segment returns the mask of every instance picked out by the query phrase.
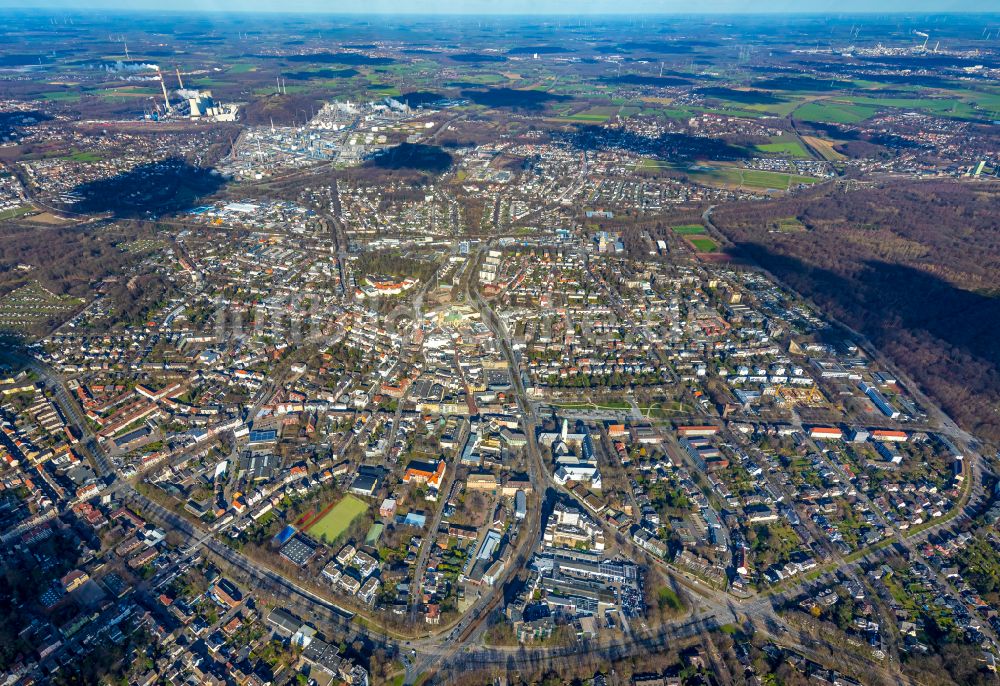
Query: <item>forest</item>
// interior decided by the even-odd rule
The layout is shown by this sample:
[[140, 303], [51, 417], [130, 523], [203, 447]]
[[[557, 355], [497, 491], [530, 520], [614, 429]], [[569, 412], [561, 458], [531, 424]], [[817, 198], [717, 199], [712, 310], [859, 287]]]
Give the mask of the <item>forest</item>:
[[[128, 278], [118, 278], [124, 273], [128, 273], [137, 253], [127, 251], [124, 246], [137, 239], [151, 239], [156, 235], [157, 225], [140, 221], [122, 221], [114, 223], [99, 223], [83, 228], [71, 225], [47, 227], [7, 225], [0, 228], [0, 281], [0, 293], [5, 294], [29, 282], [36, 281], [57, 295], [68, 295], [89, 300], [95, 290], [104, 292], [115, 309], [125, 321], [134, 324], [143, 321], [148, 308], [165, 297], [170, 287], [162, 277], [138, 273], [130, 287]], [[65, 314], [53, 313], [52, 320], [40, 323], [40, 328], [29, 333], [41, 335], [65, 319]], [[18, 264], [32, 267], [27, 271], [15, 268]]]
[[453, 163], [453, 157], [447, 152], [436, 146], [422, 144], [404, 143], [387, 149], [370, 159], [367, 165], [383, 169], [409, 169], [437, 174], [447, 171]]
[[874, 184], [845, 183], [766, 203], [736, 203], [714, 211], [713, 222], [735, 245], [736, 256], [759, 264], [841, 322], [865, 335], [905, 370], [965, 428], [990, 441], [1000, 441], [1000, 420], [994, 411], [1000, 401], [1000, 343], [995, 334], [1000, 317], [1000, 184], [994, 182], [936, 180]]
[[83, 198], [72, 206], [73, 211], [81, 213], [99, 213], [110, 212], [119, 217], [139, 217], [151, 214], [184, 210], [195, 206], [200, 198], [212, 194], [224, 186], [226, 180], [214, 170], [194, 166], [179, 158], [169, 158], [161, 161], [141, 164], [126, 172], [81, 184], [74, 189]]

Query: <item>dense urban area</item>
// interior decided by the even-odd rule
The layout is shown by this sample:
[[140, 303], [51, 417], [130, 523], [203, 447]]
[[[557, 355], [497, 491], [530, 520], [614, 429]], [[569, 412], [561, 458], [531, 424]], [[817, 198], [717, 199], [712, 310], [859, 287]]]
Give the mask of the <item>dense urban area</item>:
[[4, 10], [0, 96], [0, 684], [406, 685], [996, 684], [1000, 640], [1000, 16], [574, 19], [108, 14]]

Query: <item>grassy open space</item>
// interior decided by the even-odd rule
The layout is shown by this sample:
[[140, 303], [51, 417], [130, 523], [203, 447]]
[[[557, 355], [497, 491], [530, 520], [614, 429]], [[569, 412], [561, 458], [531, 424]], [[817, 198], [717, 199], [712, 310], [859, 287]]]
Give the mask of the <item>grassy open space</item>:
[[377, 82], [371, 82], [367, 85], [368, 90], [383, 97], [398, 97], [402, 94], [398, 87], [392, 84]]
[[798, 232], [805, 231], [806, 227], [795, 217], [786, 217], [775, 220], [768, 228], [781, 232]]
[[649, 158], [644, 158], [636, 165], [636, 169], [648, 171], [653, 171], [671, 169], [676, 167], [668, 161]]
[[802, 105], [794, 111], [793, 116], [798, 120], [826, 123], [850, 124], [859, 122], [874, 116], [880, 108], [872, 105], [838, 101], [813, 101]]
[[644, 407], [640, 405], [640, 410], [645, 417], [653, 419], [670, 419], [679, 414], [688, 414], [694, 412], [695, 408], [691, 405], [677, 401], [673, 401], [668, 403], [657, 403]]
[[[235, 82], [222, 79], [218, 79], [209, 77], [202, 77], [192, 82], [192, 84], [200, 88], [222, 88], [236, 86]], [[291, 84], [287, 88], [292, 89]]]
[[688, 119], [700, 111], [707, 111], [707, 108], [670, 107], [655, 110], [656, 114], [662, 117], [672, 119]]
[[0, 212], [0, 221], [2, 221], [14, 219], [29, 213], [35, 209], [30, 205], [23, 205]]
[[939, 116], [963, 119], [993, 119], [1000, 115], [1000, 95], [987, 92], [962, 90], [940, 92], [944, 97], [885, 98], [877, 99], [861, 97], [848, 98], [854, 103], [928, 112]]
[[979, 118], [977, 114], [971, 105], [957, 98], [886, 98], [853, 97], [844, 99], [855, 104], [883, 108], [890, 108], [922, 111], [941, 116], [961, 118]]
[[718, 250], [718, 244], [712, 239], [706, 236], [696, 236], [688, 239], [693, 246], [700, 252], [714, 252]]
[[717, 185], [764, 190], [770, 189], [783, 190], [793, 185], [817, 183], [818, 179], [811, 177], [788, 173], [759, 170], [744, 169], [737, 167], [722, 166], [713, 168], [704, 168], [689, 170], [688, 173], [692, 180], [709, 185]]
[[41, 93], [41, 97], [50, 101], [76, 101], [80, 99], [81, 94], [77, 92], [65, 91], [53, 91], [49, 92]]
[[964, 101], [973, 105], [984, 111], [993, 119], [1000, 119], [1000, 91], [993, 90], [985, 91], [976, 91], [964, 89], [950, 91], [950, 94], [960, 98]]
[[770, 143], [755, 146], [758, 151], [772, 155], [786, 157], [794, 159], [807, 159], [810, 155], [797, 140], [791, 137], [779, 136], [771, 139]]
[[92, 151], [75, 151], [68, 155], [67, 154], [67, 159], [79, 162], [96, 162], [104, 158], [99, 153]]
[[331, 542], [336, 540], [350, 525], [355, 519], [368, 510], [368, 504], [353, 495], [347, 495], [324, 515], [309, 527], [308, 532], [315, 537]]
[[603, 123], [608, 119], [610, 115], [597, 113], [595, 115], [588, 112], [582, 112], [576, 114], [564, 116], [559, 119], [562, 121], [588, 123]]
[[626, 410], [631, 409], [631, 404], [625, 401], [615, 401], [608, 400], [604, 401], [594, 402], [578, 401], [580, 402], [569, 401], [561, 402], [555, 401], [550, 404], [561, 409], [574, 410]]
[[801, 99], [792, 99], [784, 102], [763, 104], [734, 103], [735, 106], [741, 109], [745, 113], [751, 116], [770, 115], [784, 117], [788, 115], [798, 107], [802, 101]]
[[688, 225], [684, 225], [671, 227], [674, 232], [680, 235], [700, 235], [705, 233], [705, 227], [700, 224], [690, 224]]
[[138, 90], [130, 88], [125, 88], [119, 89], [111, 88], [99, 91], [95, 91], [93, 94], [106, 99], [121, 98], [146, 99], [156, 96], [154, 90]]

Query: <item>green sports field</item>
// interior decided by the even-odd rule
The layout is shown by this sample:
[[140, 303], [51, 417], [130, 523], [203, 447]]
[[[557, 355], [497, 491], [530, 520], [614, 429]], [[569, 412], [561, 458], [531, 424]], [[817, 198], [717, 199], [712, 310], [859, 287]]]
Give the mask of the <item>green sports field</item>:
[[689, 225], [673, 226], [671, 230], [680, 235], [699, 235], [704, 234], [706, 230], [704, 226], [700, 224], [691, 224]]
[[718, 250], [718, 244], [712, 239], [706, 236], [701, 236], [697, 237], [691, 238], [688, 239], [695, 248], [700, 252], [706, 253], [709, 252], [714, 252]]
[[352, 495], [347, 495], [321, 518], [310, 526], [308, 530], [309, 534], [319, 539], [325, 538], [326, 541], [333, 542], [348, 528], [353, 521], [368, 509], [367, 503]]

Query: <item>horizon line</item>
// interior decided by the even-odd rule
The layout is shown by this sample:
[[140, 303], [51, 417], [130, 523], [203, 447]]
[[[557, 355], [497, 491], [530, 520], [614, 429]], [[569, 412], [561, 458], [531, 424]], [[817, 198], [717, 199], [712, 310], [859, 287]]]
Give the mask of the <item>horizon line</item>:
[[596, 18], [663, 17], [771, 16], [849, 18], [859, 16], [897, 16], [927, 17], [931, 16], [974, 15], [989, 17], [1000, 17], [1000, 10], [953, 9], [923, 10], [867, 10], [833, 11], [820, 9], [787, 11], [782, 9], [745, 11], [729, 9], [725, 10], [690, 12], [686, 11], [624, 12], [549, 11], [542, 13], [508, 12], [439, 12], [434, 10], [397, 12], [376, 10], [360, 11], [330, 11], [323, 9], [266, 9], [262, 8], [246, 9], [236, 7], [229, 9], [188, 7], [179, 9], [167, 8], [107, 6], [93, 5], [82, 7], [71, 4], [54, 3], [46, 6], [32, 5], [10, 5], [0, 2], [0, 12], [12, 11], [45, 14], [55, 11], [88, 15], [113, 13], [117, 14], [218, 15], [317, 15], [333, 17], [396, 17], [400, 18], [445, 17], [517, 18], [534, 19], [578, 17]]

